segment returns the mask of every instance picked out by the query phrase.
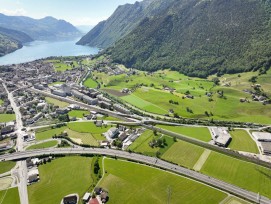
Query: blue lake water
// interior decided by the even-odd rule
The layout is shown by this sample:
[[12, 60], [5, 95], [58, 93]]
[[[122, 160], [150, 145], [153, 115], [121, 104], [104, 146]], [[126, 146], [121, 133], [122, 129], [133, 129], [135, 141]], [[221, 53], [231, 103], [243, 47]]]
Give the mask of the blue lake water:
[[46, 41], [34, 41], [30, 43], [25, 44], [24, 47], [14, 52], [9, 54], [2, 57], [0, 57], [0, 65], [14, 64], [27, 62], [35, 60], [52, 56], [77, 56], [84, 55], [97, 54], [99, 50], [100, 49], [93, 47], [76, 45], [75, 43], [79, 40], [73, 40], [71, 41], [56, 41], [52, 42]]

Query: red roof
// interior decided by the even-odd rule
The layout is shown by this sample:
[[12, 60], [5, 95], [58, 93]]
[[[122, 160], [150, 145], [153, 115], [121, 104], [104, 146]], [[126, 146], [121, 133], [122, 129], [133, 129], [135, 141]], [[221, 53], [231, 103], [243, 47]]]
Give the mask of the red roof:
[[95, 199], [91, 199], [89, 202], [89, 204], [99, 204], [99, 203], [97, 199], [98, 198], [93, 198]]

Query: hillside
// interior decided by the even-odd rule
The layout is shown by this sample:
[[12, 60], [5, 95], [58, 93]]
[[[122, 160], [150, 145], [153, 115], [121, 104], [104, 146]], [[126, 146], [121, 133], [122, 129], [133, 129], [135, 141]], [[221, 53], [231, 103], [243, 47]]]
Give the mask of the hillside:
[[0, 57], [12, 52], [22, 47], [22, 44], [19, 42], [8, 36], [4, 35], [0, 33]]
[[[210, 1], [204, 0], [174, 0], [167, 2], [163, 10], [158, 10], [150, 15], [145, 15], [139, 24], [123, 38], [107, 51], [112, 57], [115, 62], [122, 63], [127, 66], [145, 70], [153, 71], [163, 68], [170, 68], [191, 76], [205, 77], [212, 74], [234, 73], [261, 69], [263, 72], [271, 67], [271, 26], [270, 22], [271, 12], [271, 2], [268, 0], [232, 0], [228, 1], [220, 0], [214, 0]], [[103, 29], [110, 20], [102, 22], [90, 32], [96, 31], [98, 36], [92, 40], [105, 36], [108, 37], [103, 41], [110, 40], [110, 32]], [[161, 6], [161, 0], [155, 0], [149, 5], [149, 9], [153, 10], [153, 5], [157, 5]], [[127, 14], [121, 14], [117, 19], [124, 19]], [[133, 13], [129, 13], [129, 17], [131, 18]], [[109, 19], [114, 17], [114, 13]]]
[[10, 37], [18, 41], [18, 42], [25, 43], [33, 41], [33, 39], [31, 37], [24, 33], [19, 31], [9, 29], [0, 27], [0, 34], [2, 34]]
[[52, 17], [46, 17], [42, 19], [33, 19], [28, 17], [22, 16], [8, 16], [1, 14], [0, 15], [0, 27], [16, 30], [23, 32], [31, 37], [32, 39], [37, 40], [54, 40], [70, 38], [74, 38], [80, 36], [80, 32], [71, 24], [63, 20], [58, 20]]
[[101, 48], [105, 48], [113, 44], [120, 39], [125, 36], [138, 26], [139, 24], [145, 17], [154, 15], [157, 13], [159, 13], [168, 8], [168, 6], [172, 0], [163, 1], [161, 0], [146, 0], [141, 2], [137, 2], [134, 4], [126, 4], [118, 7], [111, 17], [105, 21], [101, 22], [91, 30], [86, 35], [81, 38], [77, 44], [84, 45], [96, 46]]

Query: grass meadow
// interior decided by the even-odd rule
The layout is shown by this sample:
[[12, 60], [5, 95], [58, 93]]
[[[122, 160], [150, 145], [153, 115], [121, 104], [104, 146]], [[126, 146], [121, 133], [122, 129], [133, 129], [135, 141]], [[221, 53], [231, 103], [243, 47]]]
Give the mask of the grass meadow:
[[0, 123], [5, 122], [7, 122], [15, 120], [16, 118], [15, 114], [0, 114]]
[[168, 192], [170, 189], [171, 195], [170, 203], [199, 203], [201, 204], [218, 203], [228, 196], [224, 193], [212, 188], [186, 178], [180, 176], [146, 166], [124, 161], [109, 159], [104, 159], [106, 173], [99, 185], [108, 190], [110, 198], [108, 204], [115, 204], [113, 203], [124, 204], [150, 203], [163, 204], [168, 202]]
[[20, 204], [20, 200], [19, 195], [18, 188], [9, 188], [9, 189], [1, 191], [0, 192], [0, 198], [1, 204]]
[[62, 198], [67, 195], [75, 193], [79, 194], [81, 199], [86, 191], [87, 192], [93, 183], [91, 175], [92, 173], [91, 168], [92, 162], [92, 158], [86, 157], [77, 157], [73, 156], [69, 157], [58, 158], [48, 163], [39, 166], [40, 182], [28, 186], [29, 204], [60, 203]]

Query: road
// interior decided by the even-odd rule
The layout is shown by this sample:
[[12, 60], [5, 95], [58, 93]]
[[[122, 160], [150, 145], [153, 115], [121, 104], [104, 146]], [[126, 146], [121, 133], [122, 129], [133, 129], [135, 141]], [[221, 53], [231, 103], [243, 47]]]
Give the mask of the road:
[[[17, 138], [16, 147], [17, 151], [23, 151], [24, 149], [23, 131], [22, 130], [23, 126], [22, 117], [19, 108], [16, 104], [12, 93], [8, 91], [8, 90], [5, 84], [3, 82], [3, 85], [8, 95], [8, 98], [14, 111], [16, 116], [16, 120]], [[27, 170], [26, 161], [20, 161], [17, 163], [18, 167], [17, 175], [19, 179], [18, 187], [20, 198], [20, 203], [22, 204], [26, 204], [30, 203], [28, 201], [27, 182]]]
[[260, 198], [260, 203], [265, 204], [271, 204], [271, 200], [265, 197], [261, 196], [253, 192], [248, 191], [241, 188], [211, 177], [202, 174], [179, 166], [156, 158], [138, 154], [117, 150], [110, 149], [92, 148], [59, 148], [54, 149], [41, 149], [28, 151], [16, 152], [12, 154], [6, 154], [0, 156], [0, 160], [18, 160], [25, 159], [31, 157], [60, 154], [69, 154], [67, 155], [76, 154], [87, 154], [104, 155], [123, 158], [143, 163], [174, 172], [178, 174], [183, 175], [222, 190], [246, 199], [253, 202], [258, 203]]

